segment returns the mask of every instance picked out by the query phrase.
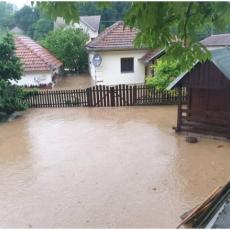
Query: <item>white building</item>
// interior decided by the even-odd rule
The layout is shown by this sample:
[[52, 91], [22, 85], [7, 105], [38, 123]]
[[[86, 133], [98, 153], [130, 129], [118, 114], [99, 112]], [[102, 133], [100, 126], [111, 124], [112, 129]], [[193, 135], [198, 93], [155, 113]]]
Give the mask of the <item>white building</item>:
[[24, 73], [20, 80], [16, 81], [12, 81], [12, 83], [17, 85], [30, 87], [33, 86], [50, 88], [53, 84], [53, 79], [54, 75], [58, 72], [60, 67], [62, 66], [62, 62], [60, 61], [47, 50], [34, 41], [30, 38], [25, 36], [16, 36], [15, 39], [16, 52], [16, 56], [20, 59], [23, 65]]
[[[141, 84], [145, 82], [145, 76], [149, 74], [150, 70], [150, 65], [158, 58], [163, 54], [164, 50], [150, 50], [146, 48], [134, 48], [133, 42], [138, 32], [135, 28], [131, 29], [128, 27], [124, 27], [124, 23], [122, 21], [118, 21], [103, 32], [99, 36], [89, 43], [87, 44], [86, 48], [89, 54], [89, 68], [90, 74], [95, 84], [113, 85], [116, 84]], [[95, 54], [99, 55], [102, 61], [99, 67], [95, 67], [93, 64], [93, 58]]]
[[59, 17], [56, 20], [54, 24], [54, 29], [56, 29], [62, 27], [71, 27], [78, 28], [82, 29], [89, 37], [91, 41], [92, 40], [98, 36], [99, 29], [100, 25], [100, 21], [101, 17], [100, 15], [96, 15], [94, 16], [80, 16], [79, 21], [79, 23], [74, 23], [67, 26], [63, 18]]

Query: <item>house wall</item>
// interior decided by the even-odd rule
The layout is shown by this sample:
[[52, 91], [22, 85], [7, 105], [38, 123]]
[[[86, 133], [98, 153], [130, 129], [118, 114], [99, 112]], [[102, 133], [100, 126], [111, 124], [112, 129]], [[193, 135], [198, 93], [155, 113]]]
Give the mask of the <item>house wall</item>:
[[20, 80], [16, 81], [11, 81], [12, 84], [14, 84], [22, 86], [28, 86], [28, 87], [32, 86], [47, 85], [52, 84], [52, 78], [53, 74], [52, 71], [46, 72], [38, 72], [26, 73], [22, 76]]
[[[111, 51], [97, 52], [97, 54], [100, 54], [102, 58], [102, 62], [100, 66], [96, 68], [96, 78], [95, 75], [95, 68], [92, 63], [92, 59], [94, 55], [93, 51], [89, 53], [89, 71], [91, 76], [94, 81], [97, 81], [97, 84], [111, 85], [120, 84], [135, 84], [144, 83], [145, 79], [145, 65], [138, 60], [139, 59], [145, 54], [147, 50], [128, 50], [126, 51]], [[121, 73], [121, 63], [120, 59], [123, 58], [129, 58], [131, 57], [135, 58], [134, 59], [134, 72], [132, 73]]]

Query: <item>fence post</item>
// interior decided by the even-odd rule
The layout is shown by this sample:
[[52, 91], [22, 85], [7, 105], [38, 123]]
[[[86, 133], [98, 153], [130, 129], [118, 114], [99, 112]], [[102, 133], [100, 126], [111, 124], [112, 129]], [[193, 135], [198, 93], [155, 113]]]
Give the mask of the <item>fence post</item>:
[[92, 106], [92, 89], [91, 88], [87, 88], [86, 90], [87, 100], [87, 104], [89, 107]]
[[133, 105], [136, 105], [137, 101], [137, 87], [135, 84], [133, 87]]
[[114, 87], [110, 87], [110, 91], [111, 101], [111, 106], [114, 107], [115, 105], [115, 100]]

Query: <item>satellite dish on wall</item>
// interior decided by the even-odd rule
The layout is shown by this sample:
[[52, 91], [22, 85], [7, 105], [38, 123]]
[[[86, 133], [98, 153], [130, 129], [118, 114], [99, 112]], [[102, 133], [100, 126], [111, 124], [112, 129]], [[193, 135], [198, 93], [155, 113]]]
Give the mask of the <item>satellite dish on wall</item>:
[[97, 67], [99, 67], [100, 66], [102, 61], [102, 57], [98, 54], [95, 54], [93, 57], [92, 61], [94, 66]]

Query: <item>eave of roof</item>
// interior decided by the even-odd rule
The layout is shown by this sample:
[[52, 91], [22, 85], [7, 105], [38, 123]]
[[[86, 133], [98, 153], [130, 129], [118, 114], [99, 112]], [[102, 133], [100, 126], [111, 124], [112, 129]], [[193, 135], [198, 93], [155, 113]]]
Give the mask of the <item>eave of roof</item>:
[[145, 65], [150, 63], [151, 62], [155, 59], [156, 59], [160, 57], [165, 53], [165, 49], [154, 49], [156, 50], [151, 50], [147, 52], [144, 56], [143, 56], [138, 60], [140, 61], [145, 64]]

